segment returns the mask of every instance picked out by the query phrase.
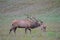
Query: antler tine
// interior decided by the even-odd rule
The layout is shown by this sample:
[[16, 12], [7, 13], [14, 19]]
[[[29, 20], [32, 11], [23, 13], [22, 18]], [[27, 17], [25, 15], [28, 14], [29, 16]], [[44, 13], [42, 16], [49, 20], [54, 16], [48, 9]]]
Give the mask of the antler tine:
[[32, 17], [32, 18], [38, 22], [38, 20], [34, 17]]

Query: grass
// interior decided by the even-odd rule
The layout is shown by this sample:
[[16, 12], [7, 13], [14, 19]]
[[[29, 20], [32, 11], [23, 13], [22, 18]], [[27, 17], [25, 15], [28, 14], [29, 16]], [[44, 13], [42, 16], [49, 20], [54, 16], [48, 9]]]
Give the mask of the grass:
[[[33, 29], [31, 35], [29, 32], [26, 34], [24, 33], [24, 29], [17, 29], [16, 33], [16, 37], [15, 34], [13, 32], [9, 35], [8, 36], [9, 29], [12, 27], [10, 27], [12, 20], [17, 19], [21, 19], [22, 17], [22, 19], [26, 16], [22, 16], [24, 17], [20, 16], [16, 15], [17, 16], [13, 15], [9, 15], [7, 16], [3, 14], [0, 14], [1, 16], [0, 20], [1, 18], [0, 23], [0, 33], [1, 31], [0, 36], [0, 40], [59, 40], [60, 38], [60, 18], [59, 13], [57, 14], [52, 14], [54, 13], [50, 14], [43, 14], [37, 15], [37, 19], [41, 19], [42, 20], [46, 23], [48, 27], [47, 28], [47, 32], [45, 33], [40, 30], [40, 28]], [[49, 16], [48, 17], [48, 15], [49, 15]]]
[[[15, 12], [15, 11], [12, 13], [12, 12], [4, 13], [2, 14], [2, 13], [0, 13], [0, 40], [60, 40], [60, 7], [58, 7], [59, 4], [58, 3], [59, 3], [59, 0], [57, 0], [55, 1], [55, 0], [52, 1], [56, 2], [58, 5], [56, 5], [57, 7], [54, 7], [55, 6], [51, 7], [51, 9], [48, 10], [43, 6], [42, 8], [39, 7], [39, 9], [33, 10], [34, 11], [28, 12], [28, 11], [22, 11], [22, 13], [19, 12], [18, 14], [18, 11]], [[24, 29], [22, 29], [21, 28], [20, 29], [18, 28], [16, 32], [16, 35], [13, 32], [10, 35], [8, 34], [11, 27], [11, 23], [14, 19], [23, 19], [26, 18], [26, 15], [24, 15], [25, 12], [26, 14], [36, 17], [38, 20], [43, 20], [45, 24], [46, 23], [47, 24], [47, 32], [43, 32], [40, 30], [40, 28], [32, 29], [31, 35], [29, 31], [28, 32], [26, 35], [24, 31]], [[37, 4], [38, 4], [38, 1], [37, 1]], [[24, 8], [22, 10], [24, 9], [25, 10]], [[40, 10], [40, 9], [42, 9]], [[30, 1], [29, 2], [30, 2]], [[35, 2], [35, 1], [34, 2]], [[40, 1], [39, 2], [40, 2]], [[55, 5], [55, 4], [54, 5]], [[36, 6], [36, 5], [35, 6]], [[29, 6], [30, 7], [30, 6]], [[33, 6], [34, 7], [34, 6]]]

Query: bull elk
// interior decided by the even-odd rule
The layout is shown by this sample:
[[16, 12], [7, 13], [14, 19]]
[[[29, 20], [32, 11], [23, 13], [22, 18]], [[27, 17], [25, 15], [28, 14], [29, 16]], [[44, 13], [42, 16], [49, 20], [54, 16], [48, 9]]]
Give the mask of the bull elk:
[[32, 18], [30, 17], [26, 17], [30, 19], [18, 20], [13, 20], [12, 22], [12, 26], [9, 33], [10, 35], [11, 31], [14, 31], [15, 34], [17, 28], [25, 28], [25, 32], [26, 34], [27, 30], [29, 30], [31, 34], [31, 29], [38, 28], [36, 27], [41, 27], [41, 28], [44, 32], [46, 30], [46, 26], [44, 25], [42, 21], [38, 21], [37, 19], [33, 17]]

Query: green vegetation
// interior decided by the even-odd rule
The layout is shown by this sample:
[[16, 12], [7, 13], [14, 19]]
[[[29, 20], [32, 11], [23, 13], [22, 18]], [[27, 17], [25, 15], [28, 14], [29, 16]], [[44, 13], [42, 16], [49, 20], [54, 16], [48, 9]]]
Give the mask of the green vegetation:
[[[21, 4], [20, 3], [19, 4], [17, 0], [17, 4], [19, 5], [17, 5], [14, 3], [12, 2], [11, 4], [11, 1], [7, 0], [7, 4], [9, 1], [9, 5], [8, 3], [9, 7], [7, 6], [6, 8], [1, 8], [0, 9], [1, 10], [0, 15], [0, 40], [60, 40], [60, 0], [52, 0], [48, 1], [50, 0], [44, 0], [46, 1], [42, 0], [28, 0], [27, 2], [27, 0], [24, 2], [23, 0]], [[46, 22], [47, 26], [47, 32], [43, 32], [39, 29], [41, 28], [32, 29], [32, 33], [30, 35], [29, 30], [27, 34], [25, 34], [24, 29], [19, 28], [21, 29], [18, 28], [16, 32], [16, 36], [13, 32], [9, 35], [9, 29], [11, 28], [11, 24], [14, 19], [22, 19], [26, 18], [26, 15], [23, 14], [27, 14], [27, 15], [36, 17], [38, 20], [43, 20], [45, 24]], [[4, 10], [6, 9], [8, 11], [5, 12]], [[2, 3], [2, 2], [1, 1], [1, 3]], [[24, 3], [25, 3], [25, 4], [24, 5]], [[31, 4], [32, 3], [34, 4]], [[12, 5], [12, 6], [11, 7], [11, 5]], [[15, 6], [15, 7], [14, 8], [14, 6]], [[15, 10], [15, 8], [16, 8], [16, 9]], [[18, 10], [17, 11], [17, 9], [18, 9]], [[2, 10], [3, 10], [3, 11], [2, 12]]]

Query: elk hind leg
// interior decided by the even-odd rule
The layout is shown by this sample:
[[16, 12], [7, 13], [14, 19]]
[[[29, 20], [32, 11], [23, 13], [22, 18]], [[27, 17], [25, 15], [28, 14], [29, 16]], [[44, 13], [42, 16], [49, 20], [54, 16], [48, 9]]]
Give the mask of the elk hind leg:
[[16, 33], [16, 31], [17, 27], [14, 28], [14, 33]]
[[9, 35], [13, 29], [14, 33], [15, 33], [17, 28], [18, 27], [12, 27], [10, 30]]
[[9, 34], [10, 34], [13, 29], [14, 28], [11, 28]]

